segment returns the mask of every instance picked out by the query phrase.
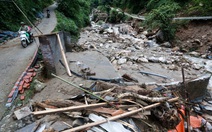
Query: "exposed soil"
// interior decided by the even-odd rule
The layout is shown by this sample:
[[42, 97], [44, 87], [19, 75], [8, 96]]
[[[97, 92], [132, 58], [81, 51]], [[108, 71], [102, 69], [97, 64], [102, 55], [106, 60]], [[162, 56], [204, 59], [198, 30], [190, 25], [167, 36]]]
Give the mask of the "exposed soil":
[[186, 25], [179, 29], [178, 30], [176, 34], [176, 39], [177, 43], [176, 45], [187, 51], [196, 51], [202, 54], [208, 53], [206, 54], [211, 54], [212, 50], [212, 30], [211, 30], [212, 25], [212, 21], [208, 21], [202, 20], [200, 21], [192, 21], [190, 22]]

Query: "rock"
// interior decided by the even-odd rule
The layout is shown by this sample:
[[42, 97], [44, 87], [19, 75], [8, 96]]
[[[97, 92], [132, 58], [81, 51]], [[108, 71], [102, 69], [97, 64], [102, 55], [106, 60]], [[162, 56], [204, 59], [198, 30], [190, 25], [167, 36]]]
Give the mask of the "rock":
[[151, 56], [153, 57], [149, 57], [148, 60], [148, 61], [153, 62], [159, 62], [159, 59], [155, 57]]
[[142, 33], [143, 35], [147, 35], [149, 33], [147, 31], [143, 31]]
[[207, 54], [204, 54], [200, 56], [203, 58], [207, 58]]
[[166, 42], [161, 44], [159, 45], [167, 48], [171, 48], [171, 44], [169, 42]]
[[110, 27], [107, 29], [105, 29], [105, 32], [109, 33], [113, 33], [115, 31]]
[[143, 48], [137, 45], [133, 45], [135, 49], [140, 50], [144, 49]]
[[145, 45], [149, 47], [153, 47], [154, 43], [152, 40], [149, 40], [145, 42]]
[[170, 70], [176, 70], [177, 72], [178, 68], [177, 66], [173, 64], [173, 65], [168, 66], [167, 68]]
[[197, 45], [202, 45], [201, 41], [199, 39], [196, 39], [192, 42], [199, 44]]
[[173, 47], [171, 51], [174, 52], [179, 51], [181, 49], [178, 47], [174, 47], [174, 49]]
[[117, 63], [120, 65], [126, 63], [127, 61], [127, 59], [125, 58], [120, 58]]
[[114, 65], [115, 65], [119, 62], [116, 60], [115, 60], [111, 63]]
[[102, 47], [104, 45], [102, 43], [98, 46]]
[[163, 43], [165, 40], [163, 32], [160, 30], [156, 33], [156, 42], [159, 43]]
[[143, 57], [142, 58], [138, 58], [137, 61], [138, 62], [148, 63], [149, 62], [148, 59], [147, 59]]
[[109, 40], [108, 43], [113, 43], [113, 41], [111, 40]]
[[83, 125], [88, 122], [89, 119], [87, 118], [78, 118], [74, 120], [72, 124], [73, 127], [75, 127]]
[[152, 40], [147, 40], [149, 41], [145, 41], [145, 46], [150, 47], [157, 47], [159, 45], [157, 44]]
[[71, 128], [69, 126], [65, 124], [61, 121], [57, 121], [50, 126], [55, 130], [59, 132], [60, 131], [67, 130], [65, 129]]
[[135, 61], [139, 58], [136, 56], [131, 56], [130, 58], [129, 56], [130, 60]]
[[105, 47], [107, 50], [110, 46], [110, 44], [106, 44]]
[[198, 70], [199, 70], [203, 67], [198, 64], [194, 64], [193, 67], [193, 69]]
[[166, 63], [166, 58], [164, 57], [160, 57], [158, 58], [159, 62]]
[[131, 34], [133, 32], [133, 28], [131, 26], [127, 25], [122, 25], [124, 26], [120, 26], [119, 31], [120, 33], [125, 34]]
[[143, 34], [141, 34], [138, 38], [144, 39], [148, 38]]
[[193, 51], [189, 53], [191, 56], [198, 57], [200, 56], [200, 53]]
[[42, 91], [46, 86], [47, 85], [37, 80], [34, 81], [35, 85], [35, 91], [38, 92]]

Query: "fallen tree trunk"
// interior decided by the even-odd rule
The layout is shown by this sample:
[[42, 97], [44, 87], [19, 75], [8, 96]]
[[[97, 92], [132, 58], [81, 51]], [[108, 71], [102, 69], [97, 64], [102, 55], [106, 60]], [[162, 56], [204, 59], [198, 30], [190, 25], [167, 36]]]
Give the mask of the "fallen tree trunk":
[[[90, 123], [77, 127], [67, 130], [61, 132], [76, 132], [84, 129], [87, 128], [99, 125], [105, 123], [109, 121], [115, 120], [129, 116], [130, 116], [139, 112], [145, 111], [145, 110], [159, 106], [161, 103], [157, 103], [150, 105], [139, 109], [137, 110], [136, 110], [125, 113], [115, 116], [109, 118], [96, 122]], [[168, 102], [174, 102], [178, 100], [178, 97], [170, 99], [169, 98]]]
[[128, 97], [132, 97], [139, 98], [139, 99], [151, 102], [161, 102], [165, 101], [169, 99], [168, 97], [149, 97], [141, 95], [134, 93], [122, 93], [123, 94], [119, 94], [117, 97], [120, 99], [121, 98]]

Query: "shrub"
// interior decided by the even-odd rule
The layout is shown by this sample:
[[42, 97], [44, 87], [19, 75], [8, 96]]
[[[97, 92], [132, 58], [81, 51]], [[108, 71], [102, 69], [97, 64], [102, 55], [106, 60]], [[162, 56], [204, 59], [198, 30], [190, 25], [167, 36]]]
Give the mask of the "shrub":
[[56, 10], [57, 21], [57, 25], [55, 29], [53, 30], [56, 31], [66, 31], [72, 33], [70, 34], [76, 36], [79, 35], [78, 27], [77, 26], [74, 21], [69, 18], [66, 17], [61, 13], [57, 11]]
[[173, 23], [173, 19], [177, 10], [180, 8], [178, 4], [174, 2], [170, 3], [164, 4], [155, 9], [152, 10], [146, 17], [146, 19], [144, 23], [149, 29], [153, 29], [158, 28], [162, 31], [165, 37], [165, 41], [166, 40], [170, 41], [174, 39], [176, 27], [175, 23]]

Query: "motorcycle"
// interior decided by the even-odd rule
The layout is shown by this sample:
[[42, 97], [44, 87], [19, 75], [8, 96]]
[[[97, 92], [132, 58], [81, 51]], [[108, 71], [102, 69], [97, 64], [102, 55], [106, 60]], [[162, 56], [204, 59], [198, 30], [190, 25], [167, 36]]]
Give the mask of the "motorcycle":
[[47, 8], [47, 18], [50, 18], [50, 12]]
[[50, 13], [47, 13], [47, 18], [50, 18]]
[[25, 48], [34, 41], [33, 37], [33, 33], [30, 32], [28, 36], [26, 31], [19, 31], [19, 36], [21, 40], [21, 45]]

